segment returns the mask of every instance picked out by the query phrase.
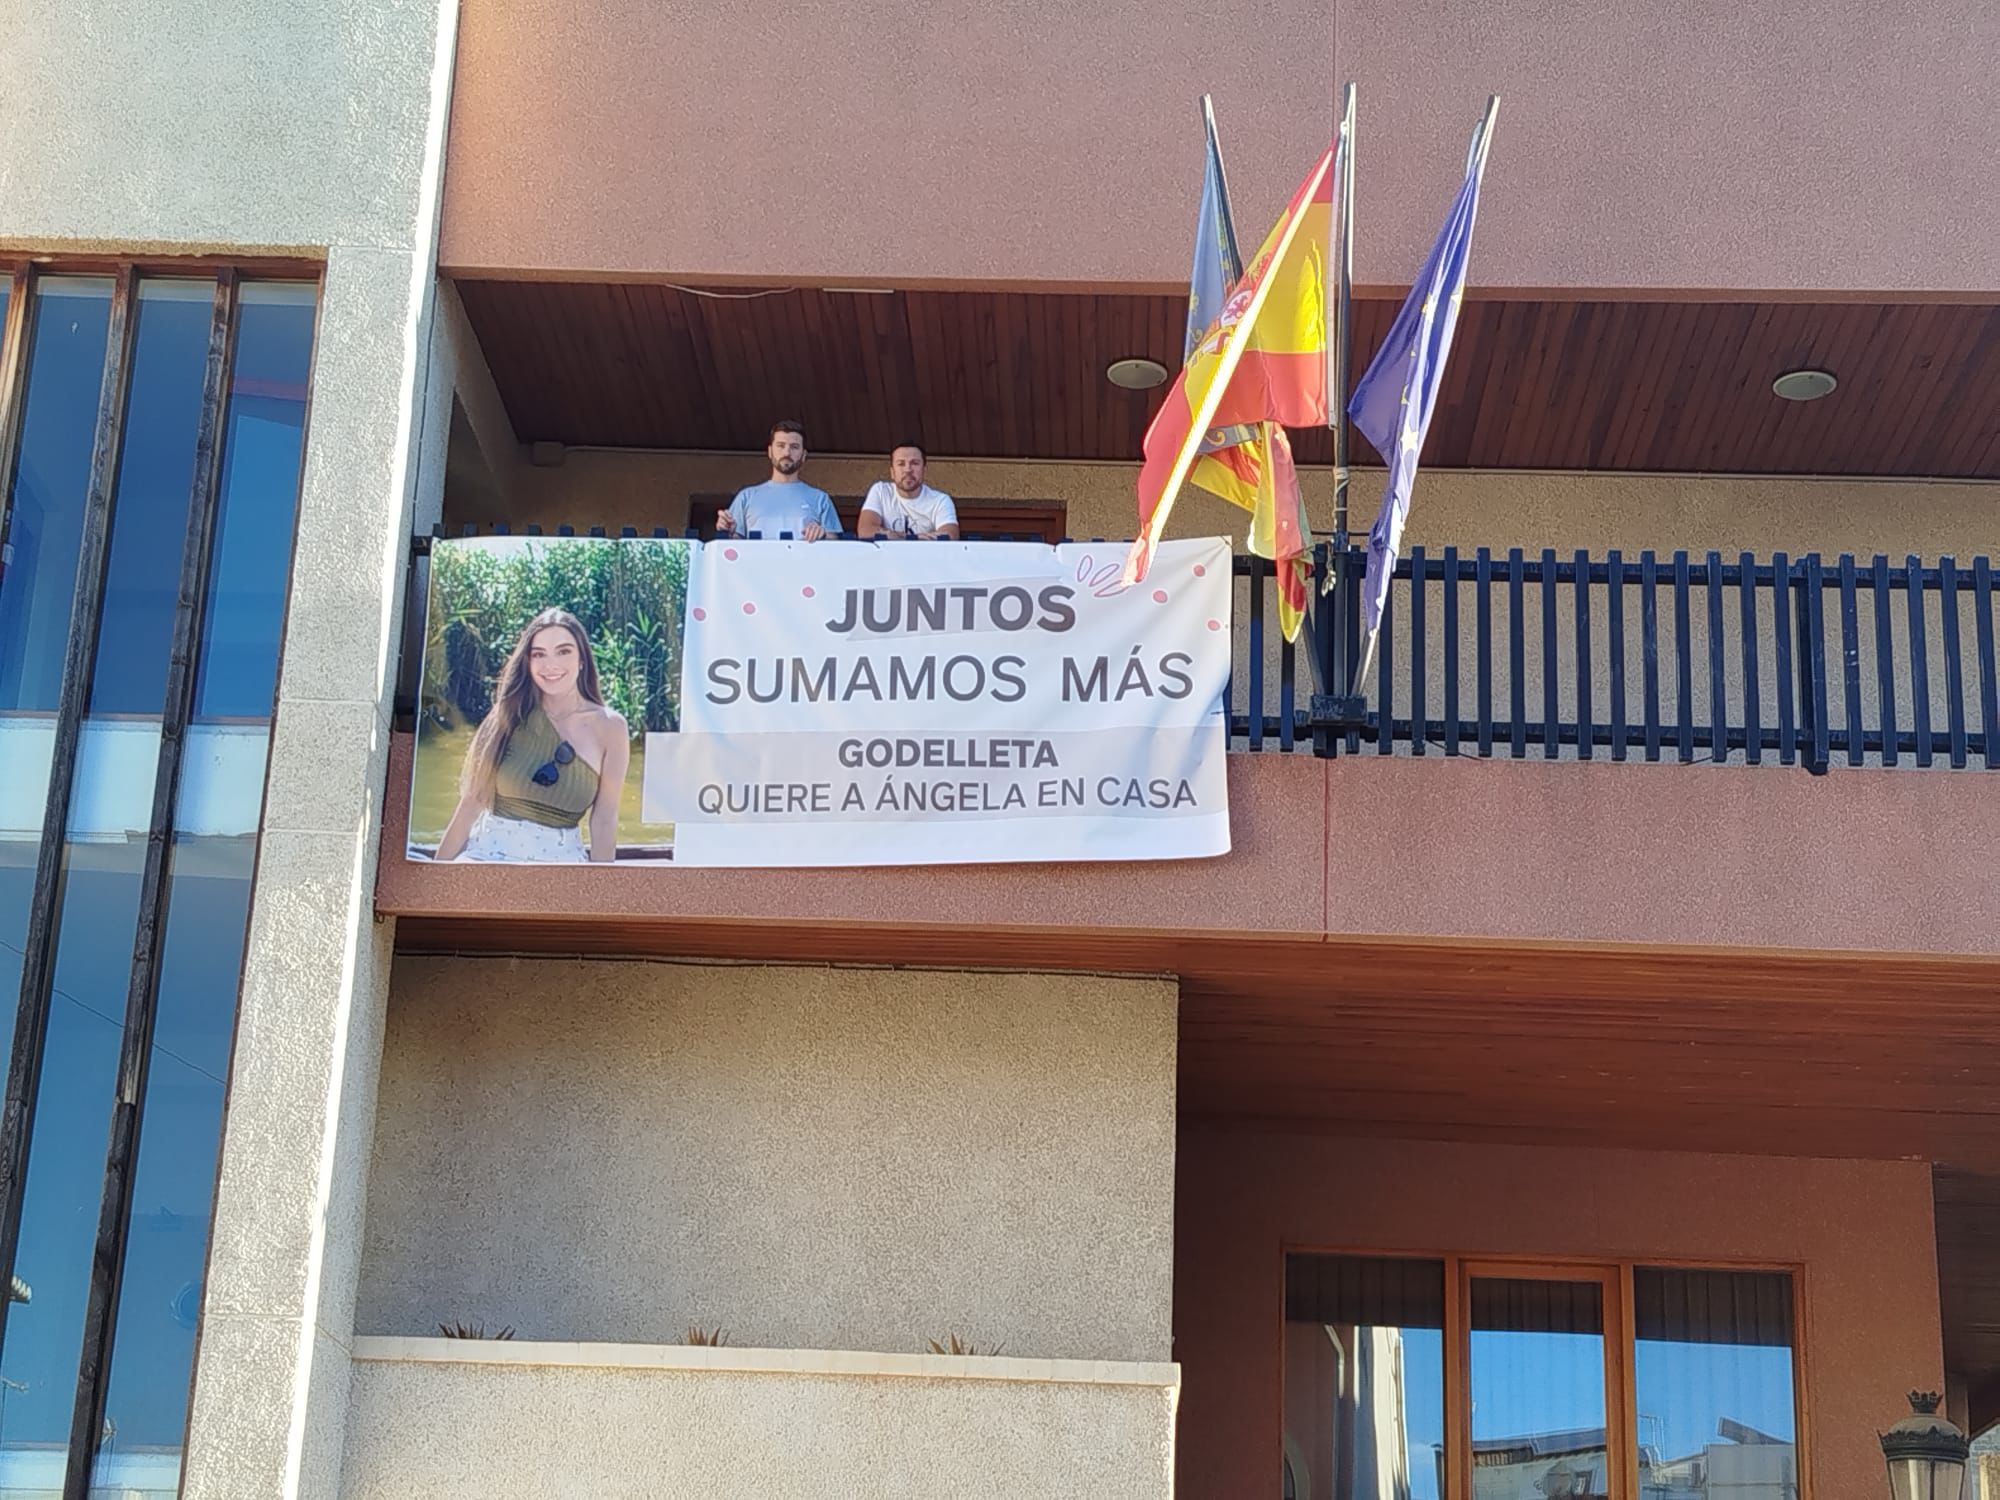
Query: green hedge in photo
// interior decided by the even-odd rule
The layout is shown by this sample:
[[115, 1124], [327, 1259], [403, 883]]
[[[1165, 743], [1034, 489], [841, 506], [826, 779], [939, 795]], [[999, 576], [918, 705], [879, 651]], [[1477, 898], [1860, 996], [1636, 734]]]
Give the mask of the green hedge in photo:
[[423, 691], [424, 713], [442, 729], [474, 728], [490, 709], [498, 674], [529, 619], [547, 607], [563, 607], [578, 617], [590, 639], [606, 704], [624, 716], [635, 736], [678, 729], [683, 620], [689, 556], [685, 542], [664, 540], [568, 538], [522, 541], [517, 550], [439, 542], [431, 554]]

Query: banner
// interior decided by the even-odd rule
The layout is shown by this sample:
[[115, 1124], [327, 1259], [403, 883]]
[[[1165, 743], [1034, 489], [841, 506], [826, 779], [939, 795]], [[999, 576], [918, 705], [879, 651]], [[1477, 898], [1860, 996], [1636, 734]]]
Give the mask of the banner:
[[1225, 540], [1165, 542], [1145, 584], [1121, 584], [1122, 548], [1102, 544], [693, 542], [495, 537], [435, 544], [410, 831], [410, 857], [527, 863], [662, 860], [709, 866], [897, 865], [1208, 857], [1229, 850], [1223, 697], [1230, 667], [1231, 556]]

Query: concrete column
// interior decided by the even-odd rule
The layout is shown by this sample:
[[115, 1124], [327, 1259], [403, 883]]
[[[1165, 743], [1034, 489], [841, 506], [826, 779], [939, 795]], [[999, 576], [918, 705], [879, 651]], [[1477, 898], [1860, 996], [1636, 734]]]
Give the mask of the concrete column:
[[409, 231], [387, 244], [331, 245], [327, 257], [285, 641], [206, 1292], [183, 1491], [188, 1498], [336, 1495], [349, 1385], [349, 1353], [393, 926], [373, 918], [373, 885], [409, 536], [418, 511], [435, 520], [450, 407], [448, 372], [441, 399], [430, 331], [435, 288], [435, 221], [455, 7], [437, 9], [424, 148]]

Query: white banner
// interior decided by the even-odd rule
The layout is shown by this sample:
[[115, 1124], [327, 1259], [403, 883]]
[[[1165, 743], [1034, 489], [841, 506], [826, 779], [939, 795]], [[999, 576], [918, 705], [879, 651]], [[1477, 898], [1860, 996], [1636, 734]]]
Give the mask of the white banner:
[[678, 731], [644, 737], [642, 820], [674, 826], [674, 863], [719, 866], [810, 866], [1198, 858], [1229, 851], [1223, 699], [1230, 667], [1231, 554], [1226, 539], [1163, 542], [1147, 581], [1127, 589], [1118, 583], [1124, 549], [1108, 544], [714, 542], [698, 549], [689, 566]]

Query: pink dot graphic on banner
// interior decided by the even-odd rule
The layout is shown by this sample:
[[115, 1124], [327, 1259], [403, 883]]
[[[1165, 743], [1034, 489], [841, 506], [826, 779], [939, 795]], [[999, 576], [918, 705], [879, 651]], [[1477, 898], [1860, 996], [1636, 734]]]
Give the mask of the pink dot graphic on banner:
[[702, 621], [706, 619], [706, 611], [703, 607], [695, 606], [692, 610], [693, 618], [698, 621]]
[[746, 615], [753, 615], [756, 611], [756, 607], [754, 603], [746, 600], [741, 608]]
[[737, 560], [739, 555], [736, 549], [732, 548], [726, 548], [723, 554], [726, 560], [733, 561]]
[[1192, 570], [1195, 577], [1204, 577], [1206, 573], [1205, 565], [1201, 564], [1194, 564]]
[[811, 598], [815, 596], [815, 589], [810, 585], [804, 585], [801, 590], [802, 597]]
[[1154, 602], [1161, 604], [1168, 602], [1168, 593], [1162, 589], [1155, 589], [1152, 595]]
[[1219, 619], [1210, 618], [1207, 622], [1207, 627], [1212, 631], [1219, 631], [1221, 627]]

